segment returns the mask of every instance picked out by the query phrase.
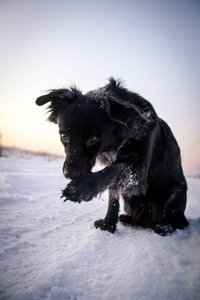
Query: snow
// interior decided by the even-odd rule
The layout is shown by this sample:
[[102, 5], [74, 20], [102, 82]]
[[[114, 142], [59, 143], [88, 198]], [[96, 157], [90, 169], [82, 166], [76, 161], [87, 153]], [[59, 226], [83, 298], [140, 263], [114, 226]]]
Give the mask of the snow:
[[[93, 223], [96, 219], [104, 217], [107, 209], [107, 191], [102, 196], [88, 203], [75, 203], [68, 201], [63, 203], [60, 195], [67, 182], [62, 173], [62, 159], [48, 160], [41, 157], [33, 156], [29, 159], [18, 156], [0, 158], [0, 271], [0, 299], [19, 300], [59, 299], [64, 300], [152, 300], [173, 300], [200, 299], [200, 203], [199, 199], [200, 187], [200, 179], [187, 178], [189, 187], [186, 215], [192, 224], [184, 230], [178, 230], [170, 236], [162, 237], [149, 230], [128, 227], [118, 224], [117, 231], [113, 234], [94, 228]], [[123, 205], [121, 201], [121, 211], [123, 214]]]

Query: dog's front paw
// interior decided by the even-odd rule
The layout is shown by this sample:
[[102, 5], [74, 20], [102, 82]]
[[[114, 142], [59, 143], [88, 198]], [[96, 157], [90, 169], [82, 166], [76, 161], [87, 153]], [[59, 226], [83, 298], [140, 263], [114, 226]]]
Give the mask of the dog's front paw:
[[130, 216], [125, 214], [121, 214], [119, 217], [119, 221], [125, 225], [128, 225], [133, 226], [134, 225], [133, 218]]
[[116, 229], [116, 224], [112, 224], [108, 223], [103, 219], [99, 219], [101, 220], [97, 220], [94, 222], [94, 226], [97, 228], [101, 228], [99, 229], [104, 230], [111, 232], [112, 233], [114, 233]]
[[153, 229], [154, 229], [154, 232], [162, 236], [164, 236], [169, 235], [173, 233], [174, 229], [170, 224], [158, 224], [156, 225], [155, 225]]
[[89, 201], [96, 195], [92, 187], [91, 187], [86, 184], [88, 183], [83, 180], [73, 180], [75, 181], [71, 181], [63, 191], [62, 194], [61, 198], [65, 198], [64, 201], [64, 202], [68, 200], [75, 202], [88, 201]]
[[67, 201], [68, 200], [75, 202], [79, 202], [80, 204], [81, 200], [80, 196], [78, 192], [75, 188], [76, 187], [71, 186], [67, 186], [62, 192], [62, 194], [61, 198], [64, 198], [63, 202]]

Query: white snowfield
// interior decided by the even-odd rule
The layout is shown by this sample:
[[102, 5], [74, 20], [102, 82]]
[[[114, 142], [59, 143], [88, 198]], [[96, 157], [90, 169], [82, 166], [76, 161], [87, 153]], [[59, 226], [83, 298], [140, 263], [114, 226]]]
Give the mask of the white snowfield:
[[[200, 298], [200, 179], [187, 178], [189, 187], [186, 215], [190, 222], [190, 226], [184, 230], [178, 230], [170, 236], [162, 237], [147, 229], [126, 227], [118, 223], [117, 231], [113, 234], [94, 228], [93, 223], [96, 219], [103, 218], [106, 214], [108, 198], [107, 191], [100, 197], [86, 203], [63, 202], [60, 198], [61, 192], [67, 182], [62, 173], [62, 159], [50, 161], [34, 156], [28, 159], [17, 157], [0, 158], [0, 299], [19, 300], [59, 299], [64, 300], [196, 300]], [[121, 212], [123, 212], [123, 205], [121, 201]]]

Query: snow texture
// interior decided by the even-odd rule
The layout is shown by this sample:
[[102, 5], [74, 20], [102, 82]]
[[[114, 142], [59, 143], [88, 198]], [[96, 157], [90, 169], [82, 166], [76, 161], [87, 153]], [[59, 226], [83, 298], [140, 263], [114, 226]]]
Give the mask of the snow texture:
[[[63, 163], [61, 159], [49, 161], [40, 157], [33, 157], [28, 159], [17, 157], [0, 158], [0, 205], [1, 209], [0, 218], [0, 299], [19, 300], [59, 299], [64, 300], [164, 300], [195, 300], [200, 298], [200, 203], [199, 199], [200, 185], [200, 179], [188, 178], [189, 191], [186, 215], [190, 221], [190, 226], [184, 230], [178, 230], [170, 236], [162, 237], [147, 229], [127, 227], [119, 223], [115, 234], [93, 228], [93, 222], [97, 219], [104, 217], [107, 209], [108, 196], [106, 191], [102, 196], [88, 203], [75, 203], [68, 201], [64, 204], [60, 198], [61, 191], [67, 183], [62, 174], [61, 168]], [[123, 205], [121, 201], [121, 211], [123, 214]]]

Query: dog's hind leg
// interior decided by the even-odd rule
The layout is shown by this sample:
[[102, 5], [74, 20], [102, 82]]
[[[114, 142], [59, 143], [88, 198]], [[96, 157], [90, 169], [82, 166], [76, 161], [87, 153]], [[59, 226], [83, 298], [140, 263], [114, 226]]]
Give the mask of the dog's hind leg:
[[168, 234], [169, 228], [170, 228], [171, 233], [176, 229], [182, 229], [187, 226], [189, 225], [189, 223], [186, 218], [184, 214], [184, 212], [186, 205], [186, 184], [182, 183], [181, 184], [173, 186], [171, 192], [171, 194], [166, 203], [164, 209], [163, 216], [160, 221], [158, 225], [157, 223], [153, 228], [155, 232], [159, 234], [164, 235]]
[[94, 222], [94, 226], [97, 228], [99, 228], [102, 230], [106, 230], [112, 233], [114, 233], [116, 229], [116, 225], [118, 221], [119, 205], [119, 196], [117, 192], [113, 189], [109, 189], [109, 201], [107, 213], [104, 219], [101, 219]]

